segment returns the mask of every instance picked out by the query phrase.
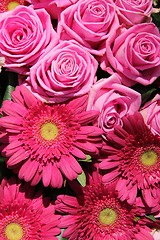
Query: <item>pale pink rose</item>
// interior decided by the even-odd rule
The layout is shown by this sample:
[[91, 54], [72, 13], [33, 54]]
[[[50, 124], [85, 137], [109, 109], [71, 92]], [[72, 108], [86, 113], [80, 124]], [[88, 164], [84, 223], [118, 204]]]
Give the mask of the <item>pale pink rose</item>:
[[6, 67], [10, 70], [23, 74], [27, 74], [29, 67], [35, 64], [39, 58], [48, 47], [48, 50], [57, 44], [58, 40], [57, 34], [53, 29], [49, 14], [43, 9], [35, 10], [31, 7], [19, 5], [14, 10], [0, 14], [0, 52], [1, 56], [5, 57], [5, 63], [4, 67]]
[[151, 20], [151, 15], [153, 8], [152, 9], [153, 0], [114, 0], [116, 7], [119, 19], [121, 24], [126, 24], [124, 25], [130, 26], [144, 22], [150, 22]]
[[128, 29], [121, 27], [114, 32], [110, 36], [106, 41], [106, 54], [100, 59], [101, 63], [101, 68], [106, 71], [108, 71], [111, 75], [115, 71], [122, 75], [122, 83], [128, 86], [131, 86], [137, 83], [142, 83], [140, 84], [147, 85], [153, 83], [160, 74], [160, 36], [159, 31], [155, 24], [151, 23], [141, 23], [143, 24], [138, 24]]
[[139, 110], [141, 103], [141, 95], [137, 92], [121, 84], [121, 81], [118, 75], [116, 73], [114, 74], [108, 78], [97, 81], [92, 87], [89, 93], [88, 105], [87, 109], [90, 110], [96, 110], [100, 111], [100, 114], [97, 123], [99, 128], [100, 127], [106, 133], [109, 131], [113, 130], [113, 128], [117, 125], [123, 125], [123, 123], [121, 119], [122, 117], [128, 114], [134, 114], [134, 112]]
[[75, 41], [69, 40], [71, 41], [64, 41], [60, 43], [55, 47], [46, 55], [35, 64], [30, 70], [30, 75], [26, 80], [29, 85], [30, 90], [39, 98], [43, 101], [46, 101], [50, 103], [58, 102], [62, 102], [88, 93], [91, 87], [95, 82], [97, 80], [96, 76], [96, 72], [98, 67], [98, 63], [92, 55], [88, 52], [80, 45]]
[[57, 28], [57, 32], [62, 40], [74, 39], [78, 42], [84, 46], [88, 48], [91, 53], [97, 55], [102, 55], [105, 50], [102, 43], [108, 37], [109, 33], [113, 31], [119, 26], [119, 22], [114, 5], [113, 0], [79, 0], [77, 3], [67, 8], [61, 13]]
[[153, 234], [153, 236], [154, 240], [160, 240], [160, 231], [155, 231]]
[[77, 2], [79, 0], [30, 0], [30, 1], [33, 6], [33, 7], [37, 9], [37, 8], [41, 9], [39, 8], [45, 8], [45, 9], [50, 15], [52, 19], [58, 19], [59, 16], [62, 11], [67, 7]]
[[146, 103], [141, 111], [141, 115], [142, 114], [146, 124], [149, 126], [154, 134], [156, 134], [160, 135], [160, 94], [157, 94], [152, 100]]

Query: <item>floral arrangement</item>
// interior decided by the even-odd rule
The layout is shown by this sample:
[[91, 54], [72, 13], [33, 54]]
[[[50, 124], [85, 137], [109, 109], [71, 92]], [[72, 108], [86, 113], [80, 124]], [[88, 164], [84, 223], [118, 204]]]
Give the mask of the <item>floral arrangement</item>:
[[1, 105], [0, 112], [0, 238], [4, 240], [62, 240], [66, 239], [73, 240], [160, 240], [160, 86], [160, 5], [158, 1], [147, 0], [17, 0], [0, 1], [0, 101]]

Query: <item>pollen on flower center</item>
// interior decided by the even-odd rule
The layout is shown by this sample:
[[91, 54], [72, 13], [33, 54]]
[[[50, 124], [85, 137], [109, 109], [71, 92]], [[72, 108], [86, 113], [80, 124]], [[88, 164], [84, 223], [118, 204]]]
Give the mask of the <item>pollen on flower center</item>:
[[42, 127], [41, 130], [41, 134], [44, 139], [49, 140], [56, 138], [56, 137], [58, 134], [58, 129], [56, 125], [52, 123], [48, 122], [49, 123], [45, 123]]
[[23, 234], [23, 230], [21, 226], [17, 223], [11, 223], [7, 225], [5, 231], [5, 233], [8, 239], [11, 240], [18, 240], [22, 238]]
[[158, 157], [156, 152], [155, 152], [151, 150], [147, 151], [143, 153], [141, 159], [143, 164], [147, 166], [151, 166], [155, 164], [157, 160], [157, 156]]
[[10, 11], [16, 8], [19, 4], [17, 1], [12, 1], [10, 2], [9, 2], [7, 6], [8, 10], [9, 11]]
[[99, 219], [102, 224], [109, 225], [113, 224], [115, 222], [117, 218], [117, 214], [113, 209], [109, 208], [106, 208], [104, 209], [100, 212]]

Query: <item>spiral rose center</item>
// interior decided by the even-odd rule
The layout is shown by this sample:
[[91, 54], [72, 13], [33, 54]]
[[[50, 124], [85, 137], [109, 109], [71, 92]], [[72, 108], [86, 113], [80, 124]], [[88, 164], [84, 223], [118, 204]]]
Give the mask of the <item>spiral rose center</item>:
[[117, 218], [117, 214], [114, 210], [110, 208], [105, 208], [107, 209], [104, 209], [100, 212], [99, 219], [101, 223], [105, 225], [109, 225], [113, 224], [116, 220]]
[[144, 152], [142, 155], [141, 159], [143, 164], [147, 166], [151, 166], [155, 164], [157, 160], [157, 153], [151, 150]]
[[5, 233], [8, 239], [11, 240], [18, 240], [22, 238], [23, 234], [23, 230], [21, 226], [19, 224], [15, 223], [11, 223], [9, 224], [8, 224], [5, 230]]
[[58, 134], [58, 129], [56, 125], [52, 123], [48, 123], [50, 122], [46, 123], [42, 126], [41, 130], [41, 134], [44, 139], [49, 140], [56, 138], [56, 137]]

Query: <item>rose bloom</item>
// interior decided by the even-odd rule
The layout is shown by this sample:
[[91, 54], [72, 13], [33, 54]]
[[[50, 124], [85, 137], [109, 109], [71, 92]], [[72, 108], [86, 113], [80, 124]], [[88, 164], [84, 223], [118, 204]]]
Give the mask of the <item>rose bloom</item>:
[[155, 24], [151, 23], [141, 23], [143, 24], [138, 24], [128, 29], [121, 27], [114, 32], [106, 41], [106, 54], [100, 59], [101, 63], [101, 69], [105, 70], [111, 74], [115, 71], [122, 75], [122, 81], [126, 86], [131, 86], [137, 83], [142, 83], [140, 84], [147, 85], [153, 83], [159, 75], [160, 71], [160, 35], [158, 29]]
[[29, 70], [30, 66], [34, 65], [41, 56], [46, 48], [49, 49], [56, 45], [58, 41], [57, 35], [52, 26], [49, 14], [43, 9], [35, 10], [31, 7], [19, 5], [14, 10], [0, 14], [0, 52], [1, 56], [5, 57], [5, 65], [9, 70], [17, 72], [22, 74], [26, 74]]
[[141, 113], [145, 121], [146, 125], [150, 128], [153, 133], [160, 135], [160, 94], [157, 94], [153, 99], [145, 104], [141, 111]]
[[153, 0], [114, 0], [120, 23], [123, 24], [127, 25], [125, 26], [130, 26], [144, 22], [148, 22], [151, 21], [151, 17], [150, 16], [152, 12], [153, 8], [152, 9]]
[[69, 6], [77, 2], [79, 0], [30, 0], [30, 1], [33, 6], [33, 7], [37, 9], [37, 8], [41, 9], [39, 8], [45, 8], [46, 11], [50, 14], [51, 18], [56, 19], [58, 19], [59, 16], [62, 11]]
[[109, 0], [80, 0], [75, 4], [67, 8], [61, 13], [60, 17], [60, 21], [58, 22], [57, 31], [60, 36], [60, 39], [65, 40], [70, 39], [74, 39], [86, 47], [87, 47], [90, 52], [96, 55], [101, 55], [106, 49], [99, 45], [107, 38], [109, 33], [113, 31], [119, 26], [119, 22], [113, 2]]
[[27, 85], [34, 94], [43, 101], [52, 102], [62, 102], [88, 93], [91, 87], [96, 81], [96, 74], [98, 63], [93, 56], [80, 45], [74, 41], [63, 41], [55, 47], [43, 58], [38, 61], [30, 70], [30, 74], [26, 80], [29, 85]]
[[103, 129], [104, 133], [106, 133], [109, 131], [113, 130], [113, 128], [117, 125], [123, 125], [121, 118], [127, 114], [133, 114], [134, 112], [139, 110], [141, 103], [141, 95], [137, 92], [121, 84], [120, 78], [116, 73], [111, 76], [111, 77], [104, 79], [102, 79], [95, 83], [92, 87], [89, 93], [88, 106], [87, 108], [97, 110], [101, 113], [100, 114], [98, 118], [98, 126]]

